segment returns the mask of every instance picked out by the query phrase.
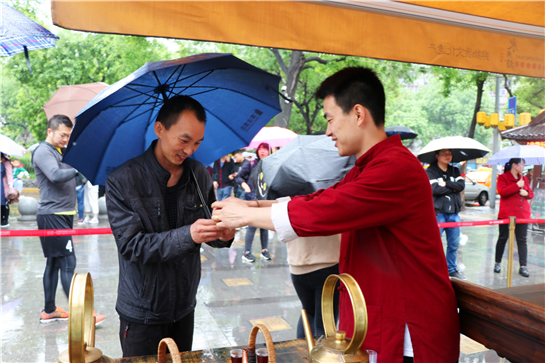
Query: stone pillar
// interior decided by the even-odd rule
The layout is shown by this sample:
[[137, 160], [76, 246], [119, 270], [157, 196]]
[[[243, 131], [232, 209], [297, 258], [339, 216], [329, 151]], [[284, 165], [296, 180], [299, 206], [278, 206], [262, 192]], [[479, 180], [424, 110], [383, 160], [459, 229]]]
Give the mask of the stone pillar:
[[18, 209], [20, 216], [16, 219], [19, 221], [36, 221], [37, 210], [38, 208], [38, 203], [36, 199], [32, 197], [26, 197], [22, 196], [19, 198]]
[[98, 199], [99, 210], [99, 214], [98, 218], [101, 220], [107, 220], [108, 218], [106, 204], [105, 197], [103, 196]]

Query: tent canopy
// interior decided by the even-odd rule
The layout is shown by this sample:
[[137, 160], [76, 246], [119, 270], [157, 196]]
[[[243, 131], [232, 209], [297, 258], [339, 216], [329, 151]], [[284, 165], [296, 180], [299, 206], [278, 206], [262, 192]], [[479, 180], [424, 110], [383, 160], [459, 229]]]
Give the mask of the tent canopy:
[[375, 1], [349, 0], [311, 1], [114, 1], [78, 1], [52, 0], [52, 17], [55, 24], [65, 28], [84, 31], [199, 40], [367, 57], [535, 77], [545, 77], [545, 3], [541, 1]]

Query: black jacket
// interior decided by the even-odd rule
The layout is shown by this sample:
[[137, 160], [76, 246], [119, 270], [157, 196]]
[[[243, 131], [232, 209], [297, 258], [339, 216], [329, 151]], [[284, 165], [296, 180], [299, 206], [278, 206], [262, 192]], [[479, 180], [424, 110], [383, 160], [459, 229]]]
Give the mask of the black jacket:
[[[206, 218], [188, 166], [192, 167], [204, 196], [206, 204], [210, 207], [215, 200], [211, 179], [203, 165], [189, 158], [184, 161], [185, 170], [182, 176], [182, 183], [178, 190], [178, 216], [176, 229], [170, 229], [165, 202], [167, 183], [171, 174], [159, 164], [153, 153], [155, 141], [145, 153], [128, 161], [113, 171], [106, 180], [106, 198], [108, 217], [119, 251], [119, 279], [116, 309], [120, 315], [145, 324], [158, 324], [178, 321], [192, 311], [196, 304], [196, 295], [201, 275], [200, 245], [193, 242], [190, 232], [190, 225], [198, 219]], [[232, 240], [225, 242], [217, 240], [208, 244], [213, 247], [230, 247]]]
[[[451, 165], [449, 165], [446, 172], [441, 169], [435, 161], [428, 167], [427, 172], [430, 182], [432, 188], [434, 205], [436, 214], [443, 213], [459, 213], [462, 206], [462, 200], [460, 194], [465, 188], [465, 180], [461, 175], [459, 169]], [[439, 181], [445, 181], [446, 185], [445, 187], [438, 186]]]
[[229, 179], [229, 175], [230, 175], [236, 172], [236, 168], [235, 164], [232, 160], [228, 162], [224, 162], [223, 167], [221, 167], [220, 161], [215, 161], [213, 165], [213, 172], [212, 176], [212, 180], [218, 182], [219, 188], [230, 186], [234, 186], [236, 181]]

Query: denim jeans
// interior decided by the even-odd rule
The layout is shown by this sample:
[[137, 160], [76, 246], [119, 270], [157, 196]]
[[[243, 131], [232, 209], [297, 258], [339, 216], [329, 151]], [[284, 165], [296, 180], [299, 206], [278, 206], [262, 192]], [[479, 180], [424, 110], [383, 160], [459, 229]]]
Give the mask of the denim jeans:
[[[457, 254], [458, 249], [461, 235], [461, 227], [454, 227], [452, 228], [440, 228], [440, 232], [442, 236], [443, 230], [446, 230], [447, 244], [446, 259], [449, 273], [454, 272], [457, 268], [456, 262]], [[460, 222], [460, 218], [458, 214], [452, 213], [440, 213], [437, 217], [438, 223], [453, 222]]]
[[77, 197], [78, 215], [79, 219], [83, 219], [84, 215], [84, 185], [79, 185], [81, 186], [76, 186]]
[[240, 199], [244, 199], [245, 192], [243, 188], [240, 186], [236, 186], [235, 189], [235, 197]]
[[232, 191], [233, 187], [231, 186], [225, 186], [227, 187], [222, 187], [217, 189], [217, 200], [220, 201], [226, 199], [231, 196]]
[[21, 195], [23, 188], [23, 180], [22, 180], [18, 178], [13, 178], [14, 182], [13, 187], [17, 190], [18, 190]]

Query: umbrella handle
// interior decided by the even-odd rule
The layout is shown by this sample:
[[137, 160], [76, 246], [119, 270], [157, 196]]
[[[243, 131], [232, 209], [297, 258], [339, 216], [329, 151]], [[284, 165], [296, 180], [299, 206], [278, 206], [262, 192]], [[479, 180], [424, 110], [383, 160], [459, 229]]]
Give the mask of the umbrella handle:
[[192, 175], [195, 182], [197, 191], [204, 210], [205, 215], [207, 219], [211, 219], [212, 218], [211, 213], [209, 209], [207, 204], [206, 204], [202, 193], [192, 168], [190, 162], [188, 162], [188, 165]]

